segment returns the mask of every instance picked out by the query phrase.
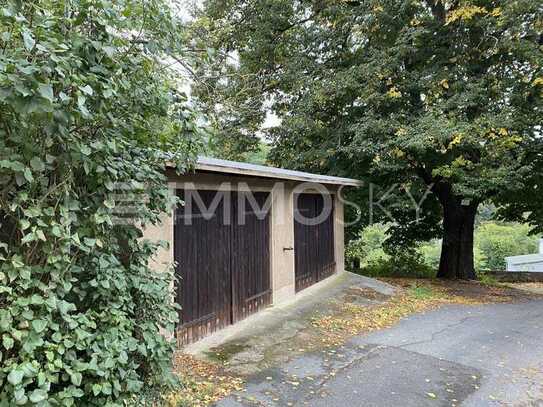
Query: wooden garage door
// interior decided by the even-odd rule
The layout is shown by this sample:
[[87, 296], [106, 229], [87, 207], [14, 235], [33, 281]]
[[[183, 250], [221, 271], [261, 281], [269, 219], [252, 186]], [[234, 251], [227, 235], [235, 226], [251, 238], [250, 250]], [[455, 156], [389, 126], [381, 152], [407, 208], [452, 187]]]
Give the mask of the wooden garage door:
[[[295, 286], [297, 292], [329, 276], [335, 272], [333, 209], [333, 200], [325, 200], [321, 194], [299, 194], [294, 196], [295, 202], [295, 209], [302, 217], [296, 216], [294, 221], [295, 249], [295, 273], [296, 277]], [[330, 205], [327, 209], [329, 215], [317, 223], [317, 218], [323, 213], [325, 204]], [[312, 219], [312, 222], [304, 222], [303, 218]]]
[[[177, 302], [181, 305], [180, 324], [177, 334], [179, 345], [190, 343], [239, 320], [257, 311], [271, 302], [270, 278], [269, 217], [267, 211], [259, 211], [268, 197], [268, 193], [253, 193], [254, 200], [236, 193], [199, 190], [179, 195], [186, 201], [184, 206], [179, 206], [176, 217], [174, 249], [177, 265], [176, 272], [178, 280], [177, 293]], [[251, 201], [257, 204], [255, 209], [251, 205]]]
[[252, 192], [254, 208], [251, 205], [250, 195], [243, 193], [236, 193], [232, 202], [233, 218], [231, 252], [232, 288], [233, 324], [271, 303], [270, 245], [269, 212], [265, 207], [269, 194], [261, 192]]

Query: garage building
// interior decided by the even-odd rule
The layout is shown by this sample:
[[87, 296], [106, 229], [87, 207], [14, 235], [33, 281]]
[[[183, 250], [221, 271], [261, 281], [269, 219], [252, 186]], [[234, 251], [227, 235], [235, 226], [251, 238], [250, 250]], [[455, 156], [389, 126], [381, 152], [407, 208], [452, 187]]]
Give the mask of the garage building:
[[153, 269], [160, 270], [175, 262], [179, 283], [175, 290], [176, 301], [181, 305], [180, 322], [176, 333], [178, 345], [193, 342], [215, 331], [234, 323], [268, 306], [293, 299], [296, 293], [334, 274], [344, 272], [343, 202], [340, 192], [343, 186], [361, 186], [361, 181], [237, 162], [200, 157], [194, 171], [180, 176], [172, 169], [167, 173], [170, 190], [185, 202], [165, 215], [161, 225], [145, 229], [145, 238], [170, 241], [169, 249], [160, 251], [153, 263]]

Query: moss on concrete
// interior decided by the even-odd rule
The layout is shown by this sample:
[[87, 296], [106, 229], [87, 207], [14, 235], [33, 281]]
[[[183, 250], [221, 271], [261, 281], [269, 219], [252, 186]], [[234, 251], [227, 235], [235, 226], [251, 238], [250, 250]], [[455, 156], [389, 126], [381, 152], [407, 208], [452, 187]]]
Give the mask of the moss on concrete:
[[204, 354], [208, 360], [213, 361], [219, 362], [224, 364], [231, 360], [233, 356], [247, 349], [250, 345], [246, 344], [242, 344], [237, 342], [229, 342], [221, 345], [210, 349], [204, 353]]

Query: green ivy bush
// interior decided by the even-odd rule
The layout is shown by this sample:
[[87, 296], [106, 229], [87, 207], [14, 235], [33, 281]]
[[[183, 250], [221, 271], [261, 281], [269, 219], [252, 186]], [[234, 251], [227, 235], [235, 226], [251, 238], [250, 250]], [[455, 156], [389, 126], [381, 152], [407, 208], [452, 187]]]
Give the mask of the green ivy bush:
[[178, 315], [169, 294], [173, 272], [155, 273], [148, 268], [148, 261], [159, 246], [142, 239], [141, 226], [158, 223], [162, 212], [170, 209], [173, 202], [165, 186], [163, 150], [171, 151], [170, 161], [178, 163], [180, 171], [193, 160], [200, 141], [193, 111], [188, 110], [183, 95], [176, 91], [175, 73], [168, 70], [164, 60], [181, 52], [184, 32], [170, 13], [167, 0], [77, 0], [0, 1], [0, 406], [120, 406], [137, 396], [143, 387], [156, 390], [172, 381], [171, 368], [172, 344], [160, 334], [161, 330], [171, 331]]

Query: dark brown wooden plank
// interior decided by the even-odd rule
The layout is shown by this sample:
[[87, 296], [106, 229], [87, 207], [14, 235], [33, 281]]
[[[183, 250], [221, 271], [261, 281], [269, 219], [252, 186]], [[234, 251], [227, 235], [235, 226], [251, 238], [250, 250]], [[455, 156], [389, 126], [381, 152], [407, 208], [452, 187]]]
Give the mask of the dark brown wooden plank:
[[[260, 220], [249, 203], [245, 200], [245, 224], [238, 224], [238, 194], [232, 193], [231, 222], [227, 224], [223, 216], [224, 202], [220, 203], [211, 218], [205, 219], [201, 210], [193, 200], [190, 214], [187, 207], [180, 206], [177, 211], [175, 230], [174, 253], [178, 264], [176, 272], [180, 279], [177, 289], [177, 301], [183, 308], [180, 314], [181, 320], [177, 334], [178, 346], [192, 342], [245, 317], [271, 303], [270, 251], [269, 215]], [[217, 191], [196, 191], [207, 208], [216, 196]], [[269, 193], [253, 193], [259, 206], [263, 206]], [[184, 216], [191, 216], [191, 224], [186, 224]], [[184, 199], [190, 199], [190, 192]]]
[[[181, 323], [178, 330], [178, 345], [194, 341], [218, 329], [231, 323], [230, 280], [230, 269], [228, 264], [230, 254], [228, 234], [230, 227], [224, 224], [224, 220], [222, 216], [223, 202], [219, 204], [217, 210], [210, 219], [205, 219], [202, 211], [194, 201], [190, 213], [186, 207], [178, 207], [174, 235], [174, 248], [175, 258], [178, 263], [176, 272], [181, 279], [178, 285], [178, 301], [182, 306], [180, 317]], [[207, 208], [216, 196], [216, 191], [197, 191]], [[184, 216], [191, 216], [192, 224], [186, 224]], [[227, 284], [229, 289], [224, 289]]]
[[[295, 279], [296, 291], [299, 291], [329, 276], [335, 272], [334, 237], [334, 227], [333, 223], [334, 215], [333, 206], [331, 206], [329, 215], [321, 222], [317, 224], [306, 224], [295, 217], [294, 223], [295, 245]], [[303, 217], [313, 219], [320, 215], [324, 209], [325, 201], [322, 195], [318, 194], [299, 194], [294, 197], [295, 201], [295, 211], [303, 216]]]
[[[270, 304], [271, 300], [269, 242], [269, 213], [262, 219], [258, 217], [256, 213], [242, 192], [238, 199], [245, 199], [245, 211], [241, 213], [236, 212], [236, 221], [233, 226], [233, 234], [236, 247], [232, 254], [232, 270], [235, 276], [233, 280], [234, 284], [235, 301], [233, 307], [233, 317], [235, 322], [240, 320]], [[269, 195], [262, 192], [254, 192], [253, 195], [258, 205], [261, 209]], [[240, 216], [245, 216], [245, 221], [241, 222]]]

